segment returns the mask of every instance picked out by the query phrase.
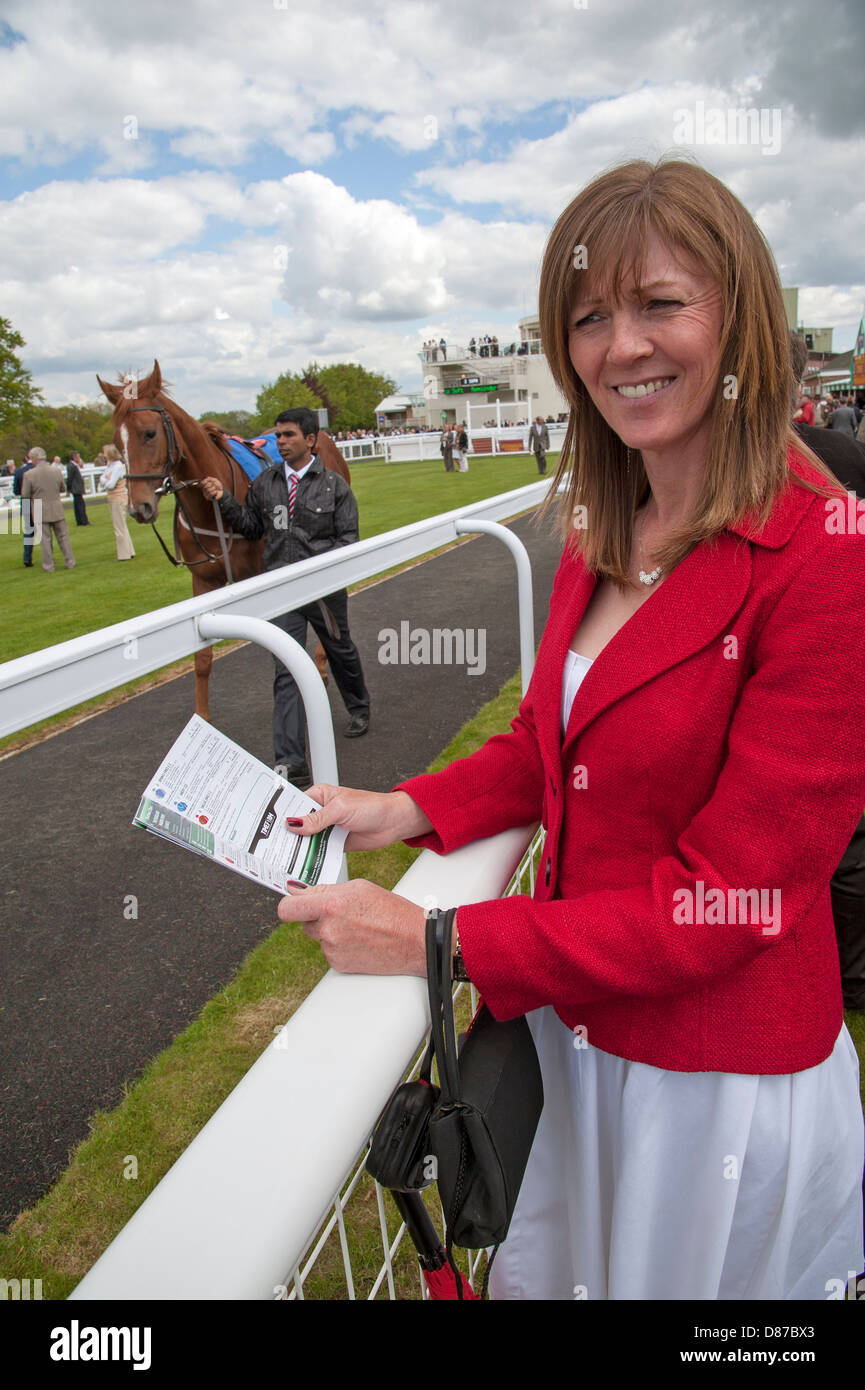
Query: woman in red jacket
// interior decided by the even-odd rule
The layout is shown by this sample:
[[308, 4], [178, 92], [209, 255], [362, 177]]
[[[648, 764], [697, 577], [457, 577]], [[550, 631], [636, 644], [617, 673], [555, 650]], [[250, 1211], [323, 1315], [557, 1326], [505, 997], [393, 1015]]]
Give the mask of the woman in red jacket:
[[[348, 849], [377, 848], [401, 837], [446, 853], [471, 840], [541, 818], [547, 832], [535, 894], [459, 907], [455, 940], [469, 975], [499, 1019], [528, 1012], [543, 1070], [546, 1104], [509, 1235], [492, 1272], [494, 1296], [605, 1299], [826, 1299], [862, 1266], [862, 1123], [856, 1054], [844, 1025], [828, 883], [865, 803], [865, 539], [840, 487], [788, 428], [791, 373], [781, 289], [773, 258], [749, 214], [724, 186], [696, 165], [632, 162], [597, 177], [562, 214], [546, 246], [539, 311], [546, 357], [572, 412], [553, 490], [564, 481], [565, 546], [531, 685], [510, 731], [437, 775], [413, 778], [387, 796], [321, 786], [310, 791], [325, 807], [304, 821], [309, 832], [334, 821], [349, 827]], [[423, 910], [366, 882], [356, 881], [284, 899], [279, 915], [303, 922], [339, 971], [425, 974]]]

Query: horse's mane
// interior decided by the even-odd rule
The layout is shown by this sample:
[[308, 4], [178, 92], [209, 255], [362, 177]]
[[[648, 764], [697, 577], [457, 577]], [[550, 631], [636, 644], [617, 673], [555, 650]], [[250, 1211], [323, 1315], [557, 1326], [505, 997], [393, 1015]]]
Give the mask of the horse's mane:
[[198, 424], [208, 437], [224, 454], [229, 460], [233, 457], [227, 443], [228, 434], [225, 430], [214, 422], [210, 421], [199, 421]]

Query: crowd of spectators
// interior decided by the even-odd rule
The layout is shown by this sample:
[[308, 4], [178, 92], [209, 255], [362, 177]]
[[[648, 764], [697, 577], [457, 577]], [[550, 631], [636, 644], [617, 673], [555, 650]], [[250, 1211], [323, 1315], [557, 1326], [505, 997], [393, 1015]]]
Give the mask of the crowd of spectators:
[[[508, 344], [500, 343], [496, 335], [485, 334], [477, 338], [473, 336], [468, 342], [467, 351], [469, 356], [482, 358], [529, 355], [532, 343], [524, 340], [512, 341]], [[434, 363], [440, 361], [447, 362], [447, 341], [443, 338], [438, 341], [430, 340], [423, 344], [422, 357], [425, 362]], [[461, 350], [452, 346], [452, 360], [458, 360], [461, 355]], [[535, 351], [540, 350], [540, 340], [534, 340], [537, 344]]]

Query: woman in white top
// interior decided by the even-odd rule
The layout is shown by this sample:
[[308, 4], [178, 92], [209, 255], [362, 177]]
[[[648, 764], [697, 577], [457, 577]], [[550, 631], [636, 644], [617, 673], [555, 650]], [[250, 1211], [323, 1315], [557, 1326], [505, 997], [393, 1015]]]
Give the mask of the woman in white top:
[[108, 465], [101, 477], [101, 487], [106, 493], [115, 537], [117, 561], [125, 561], [135, 557], [135, 550], [130, 536], [126, 519], [128, 504], [128, 492], [126, 484], [126, 469], [118, 450], [113, 444], [106, 444], [101, 451]]

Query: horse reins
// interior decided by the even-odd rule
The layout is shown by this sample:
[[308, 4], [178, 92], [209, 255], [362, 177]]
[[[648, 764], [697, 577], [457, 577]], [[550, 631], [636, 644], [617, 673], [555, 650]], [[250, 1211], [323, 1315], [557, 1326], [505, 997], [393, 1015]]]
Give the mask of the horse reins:
[[[175, 556], [171, 555], [153, 520], [150, 524], [166, 556], [175, 567], [191, 567], [207, 563], [224, 562], [227, 583], [233, 582], [229, 553], [234, 537], [233, 531], [227, 539], [220, 509], [216, 500], [212, 502], [222, 554], [211, 554], [202, 542], [180, 494], [187, 487], [197, 488], [201, 486], [200, 480], [176, 481], [172, 471], [184, 458], [178, 446], [177, 437], [170, 416], [163, 406], [157, 403], [150, 406], [130, 406], [130, 412], [157, 412], [161, 418], [166, 439], [167, 455], [164, 473], [126, 473], [128, 481], [159, 480], [162, 485], [154, 491], [156, 496], [173, 495], [175, 502], [173, 533]], [[178, 518], [180, 514], [193, 539], [205, 558], [191, 561], [177, 557], [178, 545]], [[236, 493], [234, 459], [226, 454], [231, 470], [232, 491]]]

